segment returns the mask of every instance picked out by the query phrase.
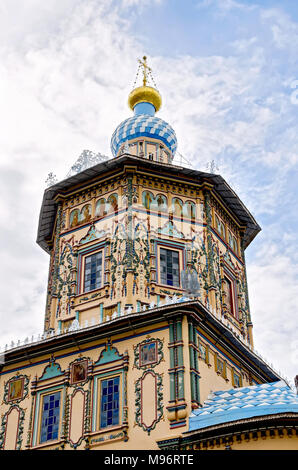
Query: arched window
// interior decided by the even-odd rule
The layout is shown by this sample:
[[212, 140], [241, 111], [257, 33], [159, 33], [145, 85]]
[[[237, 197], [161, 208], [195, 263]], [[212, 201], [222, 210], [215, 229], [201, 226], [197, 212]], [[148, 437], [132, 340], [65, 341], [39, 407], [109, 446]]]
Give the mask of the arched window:
[[70, 214], [70, 228], [74, 227], [78, 225], [79, 225], [80, 221], [80, 213], [78, 209], [74, 209]]
[[174, 216], [181, 217], [182, 217], [183, 208], [183, 204], [181, 200], [177, 198], [173, 198], [172, 203], [172, 207], [174, 215]]
[[225, 227], [223, 223], [220, 218], [216, 215], [215, 216], [215, 227], [216, 229], [222, 237], [223, 238], [225, 239]]
[[195, 219], [196, 210], [195, 205], [195, 203], [190, 201], [187, 201], [184, 205], [184, 214], [187, 218], [194, 219]]
[[101, 217], [102, 217], [107, 214], [106, 209], [106, 202], [104, 198], [102, 198], [98, 200], [96, 204], [95, 215]]
[[144, 207], [149, 210], [154, 200], [154, 197], [152, 193], [148, 191], [144, 191], [142, 195], [142, 202]]
[[110, 195], [107, 200], [107, 212], [109, 213], [113, 213], [118, 211], [118, 196], [115, 192], [115, 194]]
[[84, 206], [83, 207], [81, 211], [80, 219], [80, 223], [85, 223], [91, 220], [91, 206], [92, 205], [88, 204]]
[[159, 194], [156, 196], [157, 210], [160, 212], [167, 212], [168, 207], [167, 204], [167, 200], [166, 196]]
[[233, 251], [237, 253], [238, 251], [237, 240], [235, 236], [229, 231], [228, 234], [229, 232], [229, 244]]

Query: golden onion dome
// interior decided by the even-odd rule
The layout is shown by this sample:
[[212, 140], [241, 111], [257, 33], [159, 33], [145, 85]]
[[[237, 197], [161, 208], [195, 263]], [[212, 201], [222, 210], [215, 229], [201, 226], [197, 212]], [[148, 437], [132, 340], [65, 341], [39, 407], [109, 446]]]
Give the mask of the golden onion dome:
[[150, 103], [154, 106], [156, 113], [160, 108], [162, 103], [162, 99], [160, 94], [155, 88], [148, 86], [141, 86], [134, 89], [129, 95], [128, 100], [128, 104], [131, 109], [134, 110], [134, 107], [139, 103], [145, 102]]

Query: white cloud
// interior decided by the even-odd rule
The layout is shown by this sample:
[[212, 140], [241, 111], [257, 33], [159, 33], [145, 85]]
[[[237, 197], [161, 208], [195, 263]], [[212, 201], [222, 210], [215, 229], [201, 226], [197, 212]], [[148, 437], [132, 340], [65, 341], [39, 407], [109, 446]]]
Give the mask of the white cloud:
[[39, 213], [46, 176], [51, 170], [62, 179], [84, 148], [109, 153], [109, 141], [113, 130], [119, 122], [121, 111], [124, 118], [128, 111], [126, 99], [135, 69], [135, 62], [138, 46], [126, 31], [125, 21], [113, 11], [103, 8], [99, 11], [99, 3], [91, 1], [76, 5], [65, 2], [55, 10], [64, 26], [54, 33], [51, 27], [44, 28], [45, 8], [33, 2], [27, 7], [22, 33], [26, 39], [29, 34], [33, 19], [29, 20], [31, 7], [37, 17], [34, 21], [36, 37], [42, 34], [45, 40], [27, 41], [25, 48], [20, 48], [16, 39], [15, 44], [0, 44], [0, 98], [1, 102], [0, 117], [5, 126], [0, 137], [1, 158], [0, 163], [1, 180], [0, 231], [2, 240], [0, 280], [1, 306], [1, 343], [38, 331], [43, 327], [49, 257], [35, 243]]
[[289, 254], [280, 254], [280, 246], [264, 240], [256, 259], [248, 264], [248, 275], [250, 303], [252, 314], [252, 321], [254, 325], [254, 333], [255, 347], [274, 365], [276, 370], [285, 371], [291, 381], [297, 373], [297, 363], [295, 359], [297, 352], [297, 331], [298, 261], [294, 262]]
[[197, 8], [205, 8], [213, 6], [217, 8], [217, 10], [228, 13], [232, 11], [233, 10], [241, 10], [248, 11], [253, 10], [258, 7], [257, 6], [253, 4], [247, 5], [249, 4], [238, 2], [235, 0], [200, 0], [196, 3]]
[[262, 9], [260, 14], [263, 22], [268, 24], [271, 30], [273, 40], [276, 46], [281, 49], [285, 49], [286, 47], [288, 53], [293, 52], [297, 50], [298, 40], [298, 24], [291, 19], [290, 16], [283, 11], [279, 8], [272, 8], [268, 9]]

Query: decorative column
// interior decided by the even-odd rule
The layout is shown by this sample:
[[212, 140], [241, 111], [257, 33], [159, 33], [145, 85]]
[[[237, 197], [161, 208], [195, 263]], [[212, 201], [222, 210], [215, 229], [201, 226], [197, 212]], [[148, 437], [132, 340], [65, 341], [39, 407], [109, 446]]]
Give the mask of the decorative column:
[[207, 228], [207, 245], [208, 267], [209, 280], [208, 291], [208, 297], [212, 310], [216, 310], [216, 281], [214, 269], [214, 256], [212, 238], [211, 232], [212, 220], [211, 204], [209, 191], [208, 189], [204, 191], [204, 199], [205, 209]]
[[125, 251], [124, 262], [123, 277], [123, 281], [126, 286], [126, 306], [133, 306], [133, 265], [134, 251], [133, 228], [133, 212], [132, 208], [133, 202], [133, 174], [129, 172], [126, 176], [126, 186], [124, 189], [124, 193], [126, 197], [126, 230]]
[[57, 288], [59, 269], [59, 259], [60, 255], [59, 251], [60, 239], [61, 228], [62, 214], [62, 203], [61, 200], [58, 204], [56, 222], [56, 227], [54, 247], [53, 246], [51, 257], [51, 261], [48, 280], [48, 289], [46, 305], [46, 310], [44, 326], [44, 330], [45, 332], [54, 326], [54, 314], [57, 302]]
[[244, 264], [244, 282], [245, 302], [246, 323], [248, 334], [248, 340], [252, 348], [254, 347], [253, 338], [253, 325], [251, 321], [250, 309], [249, 302], [248, 290], [247, 283], [247, 275], [245, 257], [243, 242], [243, 240], [242, 239], [241, 247], [241, 251], [242, 257]]

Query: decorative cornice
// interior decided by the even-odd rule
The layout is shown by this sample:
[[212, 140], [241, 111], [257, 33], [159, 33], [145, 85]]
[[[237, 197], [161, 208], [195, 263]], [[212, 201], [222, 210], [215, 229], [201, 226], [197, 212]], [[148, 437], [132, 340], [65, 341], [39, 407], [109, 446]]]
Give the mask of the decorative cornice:
[[166, 173], [168, 180], [173, 180], [178, 178], [182, 183], [192, 184], [199, 188], [203, 185], [205, 189], [209, 191], [213, 186], [212, 192], [218, 194], [225, 204], [239, 221], [241, 225], [246, 226], [244, 237], [244, 243], [246, 248], [261, 229], [253, 217], [235, 193], [221, 176], [172, 165], [167, 165], [157, 162], [151, 161], [130, 155], [125, 154], [119, 157], [105, 161], [78, 174], [60, 182], [52, 186], [45, 191], [40, 214], [37, 242], [45, 251], [49, 252], [52, 244], [52, 235], [56, 217], [57, 207], [57, 203], [55, 199], [58, 194], [67, 195], [72, 191], [86, 190], [96, 184], [98, 184], [99, 179], [108, 179], [126, 171], [144, 171], [152, 173], [158, 176]]
[[279, 380], [282, 378], [270, 368], [257, 354], [234, 335], [232, 331], [213, 315], [208, 310], [199, 300], [193, 300], [185, 302], [159, 306], [148, 311], [138, 312], [116, 318], [112, 320], [83, 329], [51, 337], [33, 345], [21, 346], [5, 353], [5, 368], [24, 360], [24, 353], [28, 360], [38, 357], [43, 354], [56, 354], [60, 351], [68, 347], [78, 347], [91, 341], [93, 342], [100, 339], [105, 339], [112, 334], [121, 334], [133, 331], [137, 328], [141, 328], [161, 322], [167, 321], [178, 316], [189, 315], [193, 316], [194, 320], [200, 322], [200, 327], [210, 335], [218, 338], [218, 332], [222, 338], [222, 344], [231, 351], [239, 356], [246, 367], [259, 377], [260, 381], [270, 381]]

